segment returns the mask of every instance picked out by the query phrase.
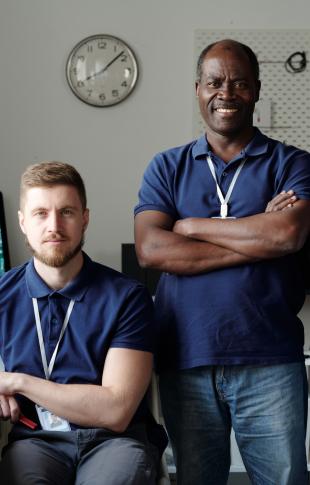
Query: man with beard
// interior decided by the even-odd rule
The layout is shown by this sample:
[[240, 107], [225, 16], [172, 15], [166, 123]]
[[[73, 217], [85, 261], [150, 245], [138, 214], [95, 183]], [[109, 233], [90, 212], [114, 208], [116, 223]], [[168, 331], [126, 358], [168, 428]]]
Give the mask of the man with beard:
[[82, 251], [83, 239], [89, 220], [84, 183], [74, 167], [61, 162], [45, 162], [27, 167], [21, 181], [19, 223], [33, 256], [29, 262], [6, 273], [0, 280], [0, 351], [6, 370], [0, 373], [0, 417], [14, 423], [0, 466], [1, 485], [68, 484], [109, 484], [137, 485], [154, 484], [159, 451], [153, 442], [154, 432], [164, 441], [163, 431], [152, 422], [144, 399], [152, 371], [152, 348], [153, 344], [152, 301], [140, 284], [105, 266], [94, 262]]
[[232, 40], [223, 40], [209, 46], [200, 55], [197, 67], [196, 92], [207, 132], [198, 140], [156, 155], [145, 172], [135, 213], [136, 250], [141, 266], [162, 270], [155, 301], [159, 332], [158, 367], [163, 413], [174, 451], [178, 485], [223, 485], [227, 483], [230, 464], [230, 433], [233, 426], [242, 457], [252, 483], [264, 485], [307, 485], [305, 438], [308, 394], [303, 352], [303, 326], [297, 315], [303, 305], [305, 294], [300, 262], [296, 253], [303, 245], [309, 233], [310, 209], [310, 157], [308, 153], [264, 136], [253, 124], [253, 113], [260, 91], [259, 68], [256, 56], [249, 47]]

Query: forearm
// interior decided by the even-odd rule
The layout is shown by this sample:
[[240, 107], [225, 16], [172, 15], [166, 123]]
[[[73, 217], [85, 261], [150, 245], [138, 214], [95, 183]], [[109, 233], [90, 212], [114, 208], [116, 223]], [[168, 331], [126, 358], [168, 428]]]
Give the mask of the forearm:
[[299, 218], [294, 216], [294, 207], [289, 215], [288, 211], [264, 213], [240, 219], [213, 219], [193, 218], [177, 221], [174, 230], [182, 235], [202, 241], [207, 241], [227, 249], [238, 252], [248, 257], [259, 258], [265, 259], [278, 257], [298, 251], [303, 245], [309, 231], [309, 219], [304, 218], [301, 224]]
[[188, 237], [174, 233], [169, 230], [155, 228], [148, 231], [143, 242], [136, 244], [138, 260], [141, 266], [156, 269], [170, 273], [187, 275], [213, 271], [222, 268], [229, 267], [256, 261], [258, 259], [243, 255], [236, 251], [207, 242], [198, 241]]
[[11, 374], [12, 384], [12, 394], [21, 394], [37, 404], [47, 409], [56, 415], [78, 425], [94, 427], [104, 427], [116, 431], [123, 431], [128, 426], [134, 411], [130, 409], [130, 405], [121, 394], [116, 395], [111, 389], [100, 385], [76, 384], [59, 384], [25, 374], [20, 374]]

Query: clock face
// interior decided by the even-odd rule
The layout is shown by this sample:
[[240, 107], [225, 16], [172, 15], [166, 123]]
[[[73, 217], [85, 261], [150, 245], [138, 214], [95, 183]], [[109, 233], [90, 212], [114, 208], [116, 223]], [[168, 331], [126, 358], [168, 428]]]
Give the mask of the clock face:
[[136, 59], [133, 52], [126, 43], [118, 38], [108, 35], [100, 34], [85, 38], [75, 46], [69, 56], [67, 63], [67, 79], [71, 89], [81, 100], [91, 105], [98, 107], [106, 107], [114, 105], [124, 100], [132, 91], [136, 84], [138, 75], [138, 68]]

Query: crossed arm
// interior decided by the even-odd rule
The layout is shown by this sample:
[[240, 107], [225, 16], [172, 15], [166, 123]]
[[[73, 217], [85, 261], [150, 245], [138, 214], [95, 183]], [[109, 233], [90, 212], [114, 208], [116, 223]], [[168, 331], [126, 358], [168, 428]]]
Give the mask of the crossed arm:
[[235, 220], [225, 219], [189, 218], [174, 222], [170, 216], [164, 213], [156, 211], [146, 211], [138, 214], [135, 219], [135, 234], [137, 255], [141, 266], [155, 268], [160, 270], [178, 274], [196, 274], [213, 270], [285, 255], [299, 250], [303, 245], [309, 232], [310, 210], [310, 202], [299, 200], [290, 192], [278, 194], [267, 206], [265, 213]]
[[225, 220], [217, 219], [190, 218], [177, 221], [172, 230], [178, 234], [202, 241], [206, 241], [249, 257], [263, 259], [274, 258], [298, 251], [303, 245], [309, 232], [310, 210], [310, 201], [300, 200], [294, 204], [294, 207], [289, 210], [277, 212], [269, 212], [234, 220], [230, 219]]
[[10, 419], [13, 423], [19, 419], [20, 411], [14, 395], [19, 393], [55, 414], [69, 421], [81, 426], [102, 427], [118, 432], [124, 431], [129, 424], [148, 387], [152, 373], [153, 359], [151, 353], [131, 349], [111, 348], [108, 352], [105, 363], [102, 378], [102, 385], [72, 384], [59, 384], [25, 374], [4, 372], [0, 372], [0, 402], [1, 406], [0, 419]]

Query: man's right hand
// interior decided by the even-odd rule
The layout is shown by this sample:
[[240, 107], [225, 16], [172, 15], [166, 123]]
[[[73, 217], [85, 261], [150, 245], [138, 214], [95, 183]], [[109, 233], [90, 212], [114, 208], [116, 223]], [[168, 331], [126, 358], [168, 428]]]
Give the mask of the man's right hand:
[[13, 396], [10, 396], [0, 395], [0, 420], [9, 420], [13, 423], [17, 422], [20, 416], [20, 409], [18, 404], [16, 400]]
[[271, 212], [284, 210], [293, 207], [294, 203], [297, 201], [297, 197], [294, 195], [294, 191], [293, 190], [289, 190], [288, 192], [283, 191], [272, 199], [268, 204], [265, 210], [265, 212]]

